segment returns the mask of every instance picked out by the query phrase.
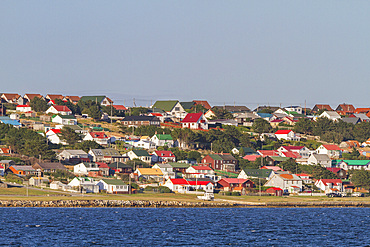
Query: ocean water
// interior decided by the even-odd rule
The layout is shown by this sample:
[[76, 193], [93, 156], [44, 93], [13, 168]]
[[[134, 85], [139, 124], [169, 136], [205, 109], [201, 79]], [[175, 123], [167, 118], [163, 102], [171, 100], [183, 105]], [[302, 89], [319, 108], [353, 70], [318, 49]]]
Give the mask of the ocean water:
[[0, 208], [0, 246], [7, 246], [231, 246], [370, 246], [370, 237], [368, 231], [370, 227], [370, 208], [364, 208]]

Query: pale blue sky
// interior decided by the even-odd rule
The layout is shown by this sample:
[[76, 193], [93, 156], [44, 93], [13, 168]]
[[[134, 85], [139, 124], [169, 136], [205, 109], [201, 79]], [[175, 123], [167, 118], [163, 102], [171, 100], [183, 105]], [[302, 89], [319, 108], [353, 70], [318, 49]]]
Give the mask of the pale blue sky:
[[206, 99], [213, 105], [241, 103], [252, 108], [258, 104], [283, 105], [304, 105], [304, 100], [310, 108], [316, 103], [328, 103], [335, 107], [340, 103], [353, 103], [356, 107], [368, 105], [368, 91], [370, 83], [370, 1], [213, 1], [122, 1], [12, 1], [0, 1], [0, 92], [35, 93], [59, 93], [71, 95], [103, 94], [112, 97], [116, 102], [131, 105], [133, 97], [141, 105], [148, 105], [158, 99], [177, 99], [181, 100]]

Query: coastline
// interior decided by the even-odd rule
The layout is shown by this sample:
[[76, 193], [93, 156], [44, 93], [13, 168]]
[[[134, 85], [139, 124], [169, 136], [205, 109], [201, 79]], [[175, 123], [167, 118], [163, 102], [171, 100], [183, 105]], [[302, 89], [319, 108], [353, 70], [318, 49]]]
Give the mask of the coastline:
[[258, 202], [260, 203], [252, 202], [207, 202], [203, 201], [199, 202], [169, 201], [136, 200], [52, 200], [48, 201], [36, 200], [0, 200], [0, 207], [37, 207], [48, 208], [52, 207], [55, 208], [59, 207], [76, 208], [89, 208], [93, 207], [106, 208], [228, 208], [232, 207], [239, 208], [280, 208], [293, 207], [297, 208], [318, 207], [357, 207], [370, 208], [370, 202], [350, 201], [336, 201], [332, 202], [328, 201], [320, 202]]

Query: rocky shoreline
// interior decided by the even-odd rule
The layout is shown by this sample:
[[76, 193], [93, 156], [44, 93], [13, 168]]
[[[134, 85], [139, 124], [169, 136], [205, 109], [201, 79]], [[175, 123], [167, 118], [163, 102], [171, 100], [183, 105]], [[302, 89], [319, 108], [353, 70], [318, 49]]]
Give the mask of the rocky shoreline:
[[110, 207], [115, 208], [120, 207], [124, 208], [133, 207], [148, 207], [152, 208], [167, 207], [172, 207], [176, 208], [185, 207], [192, 208], [196, 207], [203, 208], [215, 208], [238, 207], [370, 207], [370, 202], [279, 202], [257, 203], [252, 202], [248, 203], [210, 202], [190, 202], [168, 201], [135, 200], [58, 200], [44, 201], [22, 200], [0, 200], [0, 207], [69, 207], [73, 208], [90, 207]]

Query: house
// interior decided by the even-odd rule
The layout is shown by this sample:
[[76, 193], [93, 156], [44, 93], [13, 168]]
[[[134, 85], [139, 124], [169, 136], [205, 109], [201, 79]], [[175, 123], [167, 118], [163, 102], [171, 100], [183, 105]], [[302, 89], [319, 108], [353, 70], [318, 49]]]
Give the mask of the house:
[[8, 148], [0, 148], [0, 155], [5, 154], [10, 154], [10, 149]]
[[272, 156], [279, 156], [279, 152], [276, 150], [257, 150], [257, 153], [263, 157]]
[[300, 136], [299, 135], [294, 133], [294, 131], [290, 130], [279, 130], [275, 132], [275, 135], [277, 139], [281, 140], [281, 139], [294, 141], [298, 141], [300, 140]]
[[303, 114], [303, 108], [300, 106], [288, 106], [283, 109], [287, 110], [289, 112], [295, 112], [299, 114]]
[[231, 178], [222, 178], [222, 179], [218, 181], [216, 187], [221, 189], [225, 191], [232, 191], [236, 190], [240, 191], [242, 187], [243, 188], [252, 188], [254, 187], [254, 183], [250, 180], [249, 179]]
[[54, 115], [52, 118], [52, 122], [64, 125], [77, 125], [77, 120], [74, 116], [70, 115]]
[[108, 164], [108, 166], [112, 171], [113, 169], [114, 173], [118, 173], [129, 174], [133, 172], [133, 168], [129, 165], [125, 164], [121, 162], [115, 162]]
[[71, 187], [67, 185], [62, 183], [63, 182], [58, 181], [54, 181], [50, 183], [50, 189], [63, 190], [65, 191], [71, 189]]
[[57, 155], [57, 158], [64, 161], [74, 163], [86, 162], [90, 162], [89, 156], [88, 155], [85, 151], [81, 150], [63, 150], [62, 152]]
[[149, 163], [151, 162], [151, 155], [145, 150], [132, 150], [126, 154], [129, 156], [130, 160], [139, 159], [144, 162]]
[[129, 160], [129, 157], [125, 156], [123, 156], [115, 149], [111, 148], [107, 148], [105, 149], [90, 149], [88, 153], [91, 158], [93, 162], [104, 162], [108, 163], [117, 162], [125, 162]]
[[45, 177], [31, 177], [29, 180], [28, 184], [32, 186], [41, 186], [46, 184], [49, 183], [49, 179]]
[[47, 114], [52, 113], [50, 114], [63, 115], [72, 115], [72, 111], [66, 106], [62, 105], [63, 106], [57, 105], [51, 105], [45, 113]]
[[209, 109], [204, 115], [206, 119], [212, 119], [217, 117], [213, 110], [211, 109]]
[[23, 176], [30, 175], [34, 175], [36, 174], [36, 170], [31, 166], [16, 165], [12, 165], [5, 171], [10, 171], [14, 174], [20, 175]]
[[101, 145], [107, 145], [111, 142], [109, 137], [103, 132], [89, 132], [83, 139], [83, 141], [94, 141]]
[[341, 120], [341, 116], [335, 111], [324, 111], [323, 114], [322, 112], [320, 116], [319, 114], [319, 118], [327, 118], [333, 121], [339, 121], [340, 118]]
[[340, 161], [337, 161], [336, 167], [340, 168], [346, 171], [351, 170], [360, 170], [362, 169], [370, 171], [370, 160], [344, 160]]
[[119, 112], [117, 113], [126, 113], [128, 110], [129, 109], [122, 105], [112, 105], [113, 108], [117, 111]]
[[99, 173], [99, 168], [98, 164], [89, 162], [83, 162], [74, 166], [74, 170], [73, 173], [80, 176], [83, 175], [90, 175], [88, 174], [98, 175]]
[[355, 125], [359, 123], [361, 123], [361, 119], [358, 117], [344, 117], [340, 119], [342, 120], [341, 121], [345, 122], [346, 123], [350, 123]]
[[145, 149], [155, 149], [156, 147], [155, 143], [151, 142], [153, 141], [143, 140], [142, 139], [138, 141], [132, 143], [133, 147]]
[[342, 179], [320, 179], [315, 182], [315, 186], [319, 188], [321, 188], [319, 189], [326, 192], [324, 193], [331, 193], [342, 192], [343, 190], [343, 184], [341, 180]]
[[195, 105], [195, 106], [200, 105], [206, 109], [209, 110], [212, 108], [210, 105], [207, 101], [197, 100], [193, 100], [193, 101]]
[[[267, 166], [276, 166], [285, 161], [287, 161], [291, 159], [290, 157], [274, 156], [266, 156], [265, 159], [267, 163], [265, 163], [269, 165]], [[294, 154], [296, 153], [290, 152], [290, 154]]]
[[283, 196], [283, 190], [280, 188], [276, 187], [273, 187], [266, 189], [266, 193], [273, 194], [271, 195], [278, 196]]
[[63, 95], [53, 94], [47, 94], [45, 97], [45, 99], [49, 102], [57, 100], [57, 99], [62, 100], [63, 100], [64, 96], [63, 98]]
[[0, 116], [0, 123], [7, 124], [8, 124], [16, 128], [20, 128], [22, 125], [18, 120], [14, 120], [7, 116]]
[[198, 112], [200, 113], [188, 113], [185, 118], [181, 121], [182, 128], [199, 129], [208, 129], [208, 120], [207, 120], [202, 112]]
[[7, 170], [10, 166], [15, 165], [16, 165], [15, 161], [11, 160], [1, 160], [0, 162], [0, 166], [1, 164], [4, 168], [4, 170]]
[[68, 185], [69, 186], [78, 191], [82, 193], [99, 193], [99, 186], [95, 184], [95, 182], [93, 178], [85, 177], [76, 177], [70, 181]]
[[25, 94], [23, 97], [25, 105], [26, 103], [30, 103], [33, 99], [37, 97], [38, 98], [45, 100], [43, 96], [40, 94]]
[[163, 186], [168, 187], [171, 191], [179, 193], [186, 193], [187, 191], [194, 190], [203, 190], [206, 192], [213, 192], [214, 190], [214, 186], [212, 182], [208, 181], [188, 180], [181, 178], [177, 178], [175, 179], [169, 179], [165, 182]]
[[349, 117], [353, 117], [360, 118], [361, 122], [370, 122], [370, 119], [366, 114], [362, 113], [355, 113], [353, 114]]
[[244, 106], [226, 105], [222, 106], [214, 106], [214, 108], [216, 108], [220, 110], [226, 110], [227, 112], [234, 113], [242, 113], [251, 112], [251, 111], [248, 107]]
[[344, 170], [340, 168], [334, 167], [327, 167], [326, 169], [332, 172], [340, 179], [346, 179], [347, 177], [347, 172]]
[[86, 102], [90, 101], [94, 101], [94, 102], [98, 103], [103, 106], [108, 106], [113, 105], [113, 101], [107, 97], [105, 96], [82, 96], [79, 101]]
[[355, 107], [353, 105], [349, 104], [348, 104], [342, 103], [344, 104], [339, 104], [337, 108], [334, 110], [341, 113], [341, 115], [347, 115], [355, 112]]
[[280, 123], [284, 123], [284, 120], [280, 119], [275, 119], [270, 121], [270, 125], [274, 128], [277, 128], [278, 127]]
[[53, 173], [59, 171], [67, 171], [67, 169], [64, 165], [59, 162], [37, 162], [32, 166], [35, 170], [39, 170], [43, 172], [44, 173]]
[[294, 174], [296, 175], [302, 179], [303, 183], [308, 184], [312, 183], [312, 179], [310, 177], [312, 176], [309, 174], [304, 173], [300, 173], [298, 174]]
[[173, 169], [174, 172], [183, 173], [185, 173], [187, 168], [188, 168], [192, 165], [186, 163], [174, 162], [169, 162], [168, 165], [171, 165]]
[[316, 153], [319, 154], [325, 154], [329, 156], [329, 158], [334, 159], [340, 158], [342, 154], [342, 150], [336, 145], [332, 144], [329, 145], [328, 143], [327, 145], [323, 144], [316, 149]]
[[326, 154], [317, 154], [313, 153], [313, 155], [312, 153], [308, 159], [307, 164], [310, 165], [320, 165], [324, 167], [331, 167], [332, 165], [332, 163], [330, 157]]
[[357, 148], [361, 147], [360, 143], [358, 141], [354, 140], [347, 140], [349, 141], [341, 142], [339, 145], [340, 148], [347, 148], [351, 149], [353, 148]]
[[80, 97], [78, 96], [65, 96], [63, 99], [63, 101], [67, 102], [68, 101], [75, 105], [77, 104], [80, 99]]
[[160, 126], [160, 120], [158, 117], [154, 116], [126, 116], [121, 122], [124, 126], [131, 127], [150, 126]]
[[329, 111], [333, 111], [333, 109], [329, 106], [331, 105], [325, 104], [317, 104], [313, 107], [312, 112], [317, 113], [322, 110]]
[[3, 93], [1, 96], [2, 101], [8, 103], [20, 105], [24, 105], [25, 102], [24, 101], [23, 97], [18, 94], [7, 93]]
[[273, 170], [274, 172], [281, 171], [285, 171], [283, 169], [278, 166], [263, 166], [259, 169], [266, 169]]
[[174, 172], [173, 168], [170, 164], [166, 163], [167, 164], [156, 164], [151, 168], [154, 169], [160, 169], [162, 171], [163, 175], [164, 178], [166, 179], [175, 178], [176, 176], [175, 172]]
[[280, 153], [289, 152], [293, 152], [298, 154], [303, 158], [308, 158], [310, 155], [311, 151], [307, 148], [304, 146], [282, 146], [276, 150]]
[[174, 141], [170, 134], [156, 134], [149, 140], [152, 142], [156, 145], [156, 147], [162, 146], [173, 147], [174, 145]]
[[139, 178], [141, 177], [148, 180], [154, 180], [158, 182], [163, 180], [163, 176], [164, 176], [163, 172], [159, 169], [147, 168], [138, 168], [133, 172], [136, 173], [137, 173]]
[[100, 187], [99, 188], [100, 191], [106, 191], [106, 193], [115, 194], [129, 194], [129, 185], [128, 185], [121, 180], [115, 179], [103, 179], [96, 183], [96, 185]]
[[270, 176], [273, 171], [274, 170], [268, 169], [242, 169], [237, 178], [241, 179], [258, 178], [266, 179]]
[[5, 172], [5, 168], [1, 163], [0, 165], [0, 176], [4, 176]]
[[31, 106], [27, 105], [17, 105], [16, 107], [16, 111], [21, 112], [28, 112], [32, 111], [32, 110]]
[[164, 111], [172, 116], [181, 120], [183, 118], [184, 118], [187, 113], [179, 101], [175, 100], [170, 100], [168, 101], [156, 101], [154, 105], [152, 106], [153, 110], [155, 108], [160, 109]]
[[256, 161], [257, 157], [258, 158], [262, 156], [258, 154], [254, 155], [246, 155], [242, 158], [244, 159], [252, 162]]
[[302, 190], [303, 182], [301, 178], [294, 174], [275, 174], [263, 185], [265, 186], [276, 187], [280, 188], [285, 192], [293, 193], [297, 193], [301, 191]]
[[156, 151], [152, 153], [152, 161], [153, 163], [162, 162], [176, 162], [176, 157], [173, 153], [172, 151]]
[[206, 164], [212, 168], [212, 169], [216, 170], [231, 171], [235, 171], [235, 168], [237, 164], [237, 161], [232, 155], [228, 154], [224, 153], [226, 154], [210, 154], [203, 158], [201, 162], [201, 163]]
[[62, 141], [60, 137], [61, 131], [60, 129], [50, 129], [50, 130], [46, 132], [46, 136], [49, 141], [54, 144], [61, 144], [66, 145], [68, 144], [64, 141]]
[[109, 176], [110, 174], [110, 168], [106, 163], [102, 162], [96, 162], [96, 163], [98, 166], [99, 170], [99, 174], [102, 176]]
[[185, 173], [183, 175], [187, 178], [209, 178], [213, 180], [215, 180], [216, 177], [214, 171], [209, 166], [199, 165], [197, 166], [190, 166], [190, 167], [186, 169]]

